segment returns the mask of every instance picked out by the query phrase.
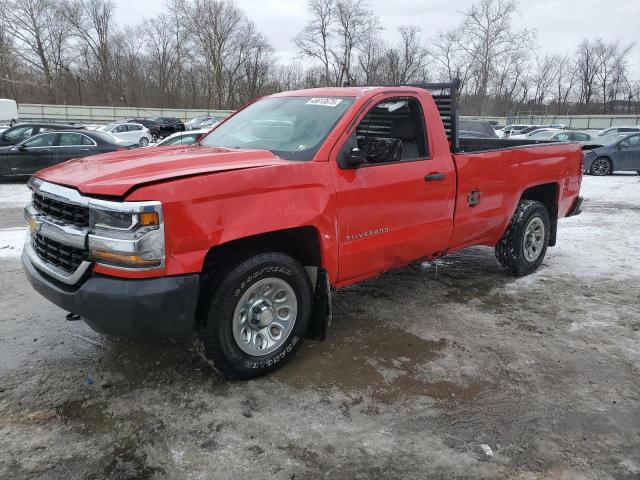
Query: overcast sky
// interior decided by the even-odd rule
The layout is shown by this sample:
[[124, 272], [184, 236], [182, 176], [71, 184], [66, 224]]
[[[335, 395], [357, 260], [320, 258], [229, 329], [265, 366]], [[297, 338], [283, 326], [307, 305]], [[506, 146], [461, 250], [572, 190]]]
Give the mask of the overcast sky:
[[[630, 63], [636, 79], [640, 79], [640, 0], [529, 0], [520, 2], [520, 12], [516, 18], [516, 26], [537, 30], [539, 48], [554, 53], [571, 53], [584, 37], [594, 38], [599, 36], [609, 41], [618, 40], [624, 43], [637, 42]], [[428, 37], [459, 24], [464, 11], [472, 4], [473, 0], [370, 0], [373, 11], [378, 15], [384, 28], [383, 36], [391, 42], [397, 38], [396, 30], [398, 26], [410, 24], [420, 25], [424, 36]], [[286, 62], [295, 57], [291, 39], [304, 26], [306, 15], [306, 0], [235, 0], [236, 5], [243, 9], [265, 35], [278, 53], [281, 60]], [[117, 7], [116, 17], [119, 24], [134, 23], [145, 17], [152, 16], [165, 8], [163, 0], [115, 0]]]

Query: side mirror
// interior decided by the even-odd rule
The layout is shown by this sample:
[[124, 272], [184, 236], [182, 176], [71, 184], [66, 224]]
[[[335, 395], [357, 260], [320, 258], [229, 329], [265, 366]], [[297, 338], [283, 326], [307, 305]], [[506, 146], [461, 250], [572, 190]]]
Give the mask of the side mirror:
[[352, 169], [356, 168], [363, 163], [364, 159], [362, 153], [359, 148], [355, 147], [349, 150], [345, 150], [342, 154], [340, 160], [340, 166], [344, 169]]

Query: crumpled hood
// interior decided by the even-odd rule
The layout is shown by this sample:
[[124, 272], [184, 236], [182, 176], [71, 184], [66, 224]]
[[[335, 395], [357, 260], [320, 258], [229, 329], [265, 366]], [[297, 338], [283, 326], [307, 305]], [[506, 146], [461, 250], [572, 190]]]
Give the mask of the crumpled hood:
[[197, 146], [158, 147], [144, 148], [111, 153], [72, 160], [39, 171], [34, 175], [43, 180], [76, 188], [82, 193], [87, 194], [121, 197], [137, 186], [179, 177], [277, 165], [291, 163], [274, 156], [270, 151], [232, 149]]

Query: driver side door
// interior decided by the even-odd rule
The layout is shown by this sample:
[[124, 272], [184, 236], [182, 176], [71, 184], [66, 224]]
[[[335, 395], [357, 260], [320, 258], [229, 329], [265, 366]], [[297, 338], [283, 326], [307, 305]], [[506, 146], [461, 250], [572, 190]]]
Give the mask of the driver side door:
[[[337, 190], [337, 217], [339, 240], [339, 282], [346, 284], [445, 250], [452, 235], [455, 192], [455, 172], [449, 151], [437, 152], [432, 150], [424, 119], [425, 106], [420, 98], [410, 95], [399, 97], [392, 95], [381, 95], [373, 106], [368, 106], [343, 134], [330, 158]], [[364, 159], [356, 168], [346, 168], [340, 156], [348, 155], [356, 145]]]
[[640, 133], [627, 138], [619, 144], [618, 153], [619, 162], [616, 168], [623, 170], [632, 170], [640, 171]]
[[13, 175], [30, 175], [52, 163], [54, 158], [54, 141], [57, 133], [45, 133], [33, 137], [11, 148], [10, 167]]

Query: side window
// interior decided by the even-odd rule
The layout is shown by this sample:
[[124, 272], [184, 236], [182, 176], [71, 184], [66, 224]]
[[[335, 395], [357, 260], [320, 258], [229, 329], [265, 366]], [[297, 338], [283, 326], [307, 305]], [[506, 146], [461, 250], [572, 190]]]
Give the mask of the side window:
[[358, 147], [362, 153], [365, 163], [372, 164], [395, 162], [413, 160], [427, 157], [428, 153], [422, 109], [417, 99], [410, 97], [403, 97], [384, 100], [373, 107], [365, 116], [356, 128], [356, 136]]
[[23, 144], [24, 147], [31, 148], [44, 147], [48, 147], [53, 145], [54, 138], [56, 134], [54, 133], [45, 134], [39, 135], [28, 140]]
[[569, 137], [569, 135], [565, 133], [564, 133], [560, 134], [559, 134], [555, 137], [557, 141], [562, 141], [560, 142], [567, 141]]
[[628, 140], [628, 144], [631, 146], [635, 147], [640, 146], [640, 135], [635, 135], [637, 136], [630, 137]]
[[84, 135], [82, 135], [82, 145], [86, 145], [93, 146], [94, 144], [94, 142], [88, 137]]
[[118, 125], [114, 130], [114, 132], [118, 133], [122, 133], [127, 131], [127, 126], [125, 125]]
[[590, 138], [587, 134], [579, 133], [574, 133], [574, 139], [578, 141], [586, 141], [590, 140]]
[[128, 131], [137, 131], [142, 130], [142, 127], [138, 125], [133, 124], [129, 124], [127, 127]]
[[60, 146], [78, 146], [82, 144], [82, 135], [75, 133], [61, 133], [59, 143]]

